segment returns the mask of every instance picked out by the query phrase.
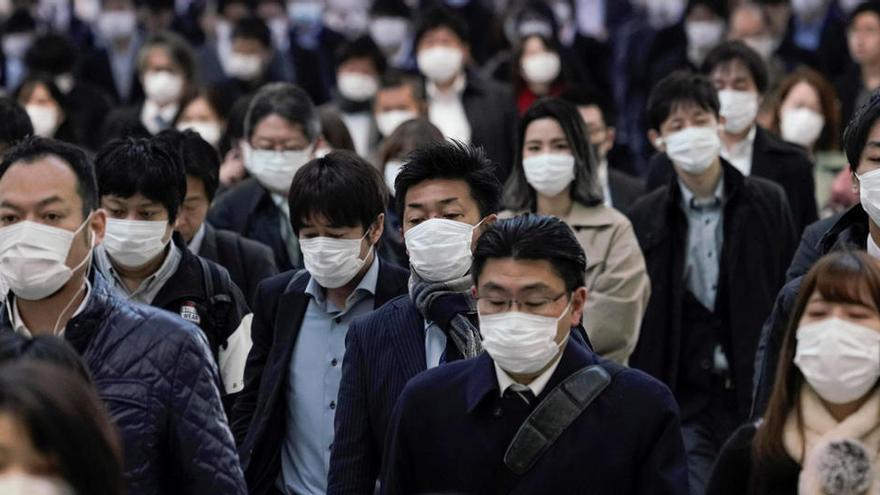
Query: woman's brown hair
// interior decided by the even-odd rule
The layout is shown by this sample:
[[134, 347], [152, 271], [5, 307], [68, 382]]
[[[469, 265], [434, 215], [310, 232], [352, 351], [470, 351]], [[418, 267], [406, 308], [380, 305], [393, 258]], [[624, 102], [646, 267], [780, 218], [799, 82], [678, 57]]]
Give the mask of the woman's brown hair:
[[783, 102], [793, 88], [800, 82], [805, 82], [814, 88], [818, 94], [822, 113], [825, 119], [825, 125], [815, 145], [815, 151], [840, 151], [841, 125], [840, 105], [835, 89], [827, 79], [819, 73], [804, 66], [796, 70], [781, 81], [776, 91], [775, 99], [776, 107], [773, 117], [773, 131], [780, 136], [780, 113]]
[[798, 297], [787, 328], [779, 354], [774, 383], [767, 408], [753, 442], [753, 461], [755, 466], [777, 465], [786, 462], [789, 457], [783, 444], [783, 433], [786, 421], [792, 411], [796, 412], [799, 430], [803, 433], [803, 423], [800, 405], [800, 391], [804, 381], [803, 375], [793, 361], [796, 353], [798, 327], [811, 297], [818, 292], [825, 301], [837, 303], [853, 303], [871, 306], [876, 310], [880, 310], [880, 264], [864, 251], [854, 252], [841, 252], [830, 254], [820, 259], [803, 279]]

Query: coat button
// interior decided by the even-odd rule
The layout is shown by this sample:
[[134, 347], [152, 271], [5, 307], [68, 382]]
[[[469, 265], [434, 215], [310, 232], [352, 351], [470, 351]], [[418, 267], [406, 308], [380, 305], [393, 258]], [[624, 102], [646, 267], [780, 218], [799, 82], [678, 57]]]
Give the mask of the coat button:
[[501, 417], [503, 413], [503, 412], [501, 407], [496, 407], [493, 411], [493, 416], [497, 417]]
[[335, 401], [331, 401], [331, 402], [329, 406], [331, 410], [335, 410], [336, 406], [336, 405]]
[[334, 358], [335, 359], [332, 359], [330, 364], [331, 364], [332, 367], [336, 367], [338, 363], [338, 360]]

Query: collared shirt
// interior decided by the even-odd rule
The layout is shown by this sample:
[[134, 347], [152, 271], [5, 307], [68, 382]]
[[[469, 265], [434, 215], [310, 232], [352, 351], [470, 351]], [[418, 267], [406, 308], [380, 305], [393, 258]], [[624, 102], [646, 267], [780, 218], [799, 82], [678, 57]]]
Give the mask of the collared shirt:
[[[11, 296], [7, 301], [6, 308], [9, 319], [15, 332], [25, 337], [29, 338], [33, 338], [33, 332], [27, 327], [22, 318], [19, 311], [16, 299]], [[87, 307], [91, 293], [91, 284], [87, 278], [85, 281], [85, 295], [82, 301], [70, 319], [74, 318], [83, 312]], [[61, 328], [57, 335], [63, 335], [66, 328]]]
[[351, 320], [373, 311], [380, 262], [375, 258], [363, 278], [347, 300], [344, 309], [337, 308], [334, 303], [326, 298], [325, 292], [312, 277], [304, 291], [310, 298], [288, 368], [288, 377], [285, 392], [287, 430], [281, 453], [281, 472], [276, 483], [277, 488], [287, 494], [317, 494], [326, 492], [331, 449], [334, 436], [334, 419], [347, 331]]
[[496, 363], [493, 361], [494, 366], [499, 387], [499, 392], [501, 396], [509, 389], [518, 392], [531, 391], [536, 398], [543, 391], [559, 364], [562, 351], [554, 358], [555, 362], [547, 369], [527, 385], [523, 385], [516, 381]]
[[739, 142], [734, 144], [729, 148], [723, 145], [721, 151], [721, 156], [729, 162], [745, 176], [751, 175], [754, 142], [757, 128], [753, 125], [746, 138]]
[[102, 245], [95, 248], [96, 267], [109, 282], [113, 290], [123, 298], [150, 305], [165, 284], [178, 270], [182, 257], [180, 250], [175, 246], [173, 242], [169, 242], [168, 249], [165, 259], [159, 269], [142, 281], [136, 290], [130, 291], [112, 264], [109, 256]]
[[114, 85], [121, 99], [126, 101], [131, 95], [132, 87], [136, 70], [136, 56], [140, 43], [136, 34], [129, 43], [126, 51], [118, 52], [108, 45], [107, 52], [112, 72]]
[[868, 254], [876, 259], [880, 259], [880, 246], [877, 245], [870, 234], [868, 234], [867, 243], [866, 245]]
[[679, 181], [682, 197], [681, 206], [687, 217], [688, 225], [685, 277], [687, 287], [700, 303], [710, 310], [714, 311], [717, 292], [720, 267], [719, 257], [723, 246], [723, 176], [714, 190], [713, 197], [706, 199], [697, 199], [689, 189]]
[[351, 136], [357, 154], [361, 156], [369, 156], [370, 152], [370, 141], [373, 117], [370, 112], [355, 112], [353, 113], [341, 113], [341, 117]]
[[271, 196], [273, 201], [282, 213], [280, 216], [280, 231], [282, 242], [284, 242], [288, 256], [292, 265], [296, 265], [300, 256], [300, 250], [297, 236], [294, 234], [290, 219], [290, 215], [289, 204], [286, 198], [278, 194], [272, 193]]
[[827, 14], [821, 16], [809, 23], [802, 21], [796, 16], [793, 17], [793, 24], [794, 28], [793, 37], [794, 44], [798, 47], [805, 50], [814, 51], [818, 49], [822, 38], [822, 33], [826, 19]]
[[204, 221], [189, 243], [188, 248], [191, 253], [198, 255], [204, 241], [206, 229]]
[[462, 95], [466, 86], [466, 77], [463, 72], [455, 80], [450, 91], [441, 91], [434, 83], [429, 81], [426, 85], [426, 90], [429, 102], [429, 119], [443, 134], [448, 139], [454, 139], [466, 143], [470, 143], [472, 135], [472, 130], [462, 102]]
[[178, 104], [170, 104], [163, 107], [160, 107], [155, 103], [150, 100], [146, 100], [143, 104], [140, 117], [141, 122], [150, 134], [154, 135], [168, 128], [173, 122], [179, 108]]
[[603, 191], [604, 201], [604, 205], [607, 207], [613, 207], [610, 186], [608, 167], [609, 167], [607, 159], [602, 158], [598, 165], [597, 174]]
[[425, 321], [425, 343], [426, 365], [428, 370], [439, 366], [445, 352], [447, 343], [447, 337], [444, 331], [432, 321]]

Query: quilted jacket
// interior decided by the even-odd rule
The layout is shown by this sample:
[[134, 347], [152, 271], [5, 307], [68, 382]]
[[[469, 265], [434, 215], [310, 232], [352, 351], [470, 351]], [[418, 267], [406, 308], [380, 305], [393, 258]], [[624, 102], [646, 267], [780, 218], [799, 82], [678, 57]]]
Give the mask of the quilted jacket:
[[[233, 439], [222, 407], [218, 388], [219, 378], [204, 337], [197, 327], [168, 312], [125, 301], [111, 294], [107, 282], [94, 272], [91, 291], [86, 308], [69, 322], [65, 330], [65, 338], [83, 357], [104, 403], [122, 438], [127, 491], [128, 495], [181, 494], [196, 495], [245, 494], [246, 490]], [[0, 313], [0, 331], [13, 331], [5, 306]]]

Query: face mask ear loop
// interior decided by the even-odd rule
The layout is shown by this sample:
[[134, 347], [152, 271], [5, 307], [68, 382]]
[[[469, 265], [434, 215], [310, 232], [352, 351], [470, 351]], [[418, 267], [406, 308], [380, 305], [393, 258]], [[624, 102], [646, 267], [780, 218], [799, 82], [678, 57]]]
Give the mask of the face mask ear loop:
[[[87, 286], [91, 271], [91, 262], [93, 255], [95, 238], [94, 234], [90, 232], [90, 246], [88, 254], [84, 259], [73, 271], [75, 271], [85, 265], [87, 266], [86, 271], [86, 276], [85, 281], [60, 313], [53, 327], [52, 335], [59, 336], [59, 326], [63, 317]], [[91, 217], [91, 214], [84, 224], [85, 226], [87, 224]]]

